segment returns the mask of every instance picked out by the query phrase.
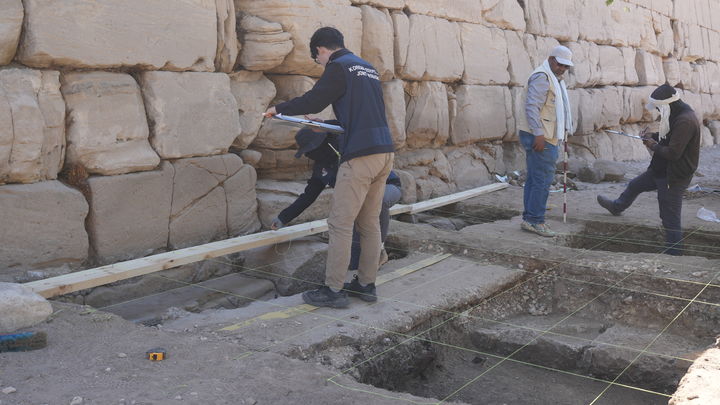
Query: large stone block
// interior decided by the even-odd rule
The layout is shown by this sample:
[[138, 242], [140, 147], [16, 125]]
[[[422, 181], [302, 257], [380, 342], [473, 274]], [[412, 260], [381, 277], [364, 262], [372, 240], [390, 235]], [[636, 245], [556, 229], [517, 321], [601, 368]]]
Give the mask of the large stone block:
[[462, 85], [456, 90], [457, 106], [457, 113], [452, 122], [450, 140], [453, 145], [464, 145], [482, 141], [501, 139], [512, 131], [508, 130], [507, 120], [511, 118], [512, 99], [508, 88], [499, 86], [476, 86]]
[[599, 46], [599, 56], [601, 77], [599, 85], [612, 85], [623, 84], [625, 80], [625, 60], [623, 56], [622, 51], [618, 48], [610, 46]]
[[3, 269], [59, 267], [65, 264], [77, 266], [84, 262], [88, 255], [88, 236], [84, 226], [85, 220], [88, 213], [88, 204], [81, 193], [57, 181], [47, 181], [26, 185], [8, 185], [0, 186], [0, 224], [0, 273]]
[[406, 115], [406, 110], [404, 84], [401, 80], [396, 79], [391, 81], [382, 83], [383, 94], [385, 106], [385, 110], [388, 124], [393, 138], [393, 143], [397, 151], [406, 145], [406, 131], [405, 127]]
[[530, 58], [533, 68], [538, 66], [544, 62], [548, 58], [549, 54], [553, 48], [560, 44], [557, 39], [551, 37], [535, 36], [527, 34], [524, 37], [525, 47]]
[[291, 149], [287, 150], [277, 150], [258, 148], [254, 150], [262, 155], [256, 166], [258, 176], [264, 179], [287, 180], [297, 180], [306, 179], [309, 175], [311, 167], [310, 160], [304, 157], [298, 159], [294, 157], [296, 150]]
[[43, 71], [21, 68], [1, 68], [0, 73], [0, 184], [13, 182], [28, 183], [45, 180], [55, 179], [63, 163], [65, 148], [65, 105], [60, 92], [59, 71]]
[[675, 58], [671, 57], [663, 59], [663, 69], [667, 82], [672, 86], [676, 86], [681, 82], [680, 73], [679, 62]]
[[261, 226], [258, 215], [258, 205], [256, 191], [256, 187], [257, 175], [255, 170], [252, 166], [245, 164], [233, 175], [228, 178], [224, 184], [228, 208], [227, 220], [228, 236], [233, 237], [253, 233], [259, 230]]
[[651, 54], [643, 50], [637, 50], [635, 65], [639, 81], [639, 85], [659, 85], [665, 83], [665, 77], [662, 64], [662, 59], [657, 55]]
[[147, 69], [213, 71], [217, 44], [217, 17], [215, 0], [190, 0], [178, 2], [169, 2], [165, 0], [130, 0], [119, 2], [112, 0], [66, 0], [59, 2], [52, 0], [25, 0], [25, 17], [24, 28], [17, 57], [20, 62], [28, 66], [48, 68], [56, 66], [99, 69], [122, 67], [133, 67]]
[[255, 71], [269, 70], [281, 64], [287, 55], [292, 51], [293, 47], [292, 37], [290, 33], [283, 31], [282, 26], [278, 23], [266, 21], [258, 17], [246, 15], [240, 21], [240, 25], [242, 32], [243, 44], [242, 49], [239, 55], [238, 64], [245, 69]]
[[[597, 85], [601, 80], [603, 74], [600, 67], [600, 47], [594, 43], [583, 41], [573, 42], [568, 44], [569, 49], [573, 52], [573, 58], [578, 61], [573, 68], [568, 71], [568, 85], [572, 84], [575, 87], [591, 87]], [[634, 58], [632, 62], [634, 67]]]
[[510, 80], [510, 75], [508, 71], [508, 47], [503, 31], [497, 28], [490, 28], [476, 24], [460, 23], [460, 33], [464, 65], [465, 69], [462, 78], [464, 84], [507, 84]]
[[174, 170], [170, 163], [162, 162], [159, 170], [112, 176], [92, 176], [87, 180], [91, 195], [89, 220], [87, 224], [93, 249], [100, 263], [109, 263], [147, 255], [167, 247], [169, 222], [171, 211]]
[[[491, 156], [484, 154], [478, 147], [468, 147], [466, 148], [454, 148], [446, 150], [447, 160], [452, 161], [452, 179], [456, 186], [458, 191], [466, 190], [492, 183], [490, 173], [486, 164], [487, 159], [495, 160]], [[491, 163], [494, 167], [494, 162]]]
[[645, 106], [647, 104], [649, 96], [656, 87], [651, 86], [644, 86], [640, 87], [623, 87], [621, 88], [623, 100], [623, 112], [621, 120], [622, 123], [635, 123], [643, 121], [647, 121], [651, 119], [650, 113], [646, 111]]
[[282, 64], [269, 71], [273, 73], [286, 74], [299, 74], [319, 77], [322, 73], [322, 67], [314, 62], [310, 56], [309, 41], [315, 30], [324, 26], [331, 25], [339, 28], [344, 35], [346, 47], [357, 55], [361, 54], [362, 29], [361, 12], [359, 8], [351, 6], [350, 0], [325, 0], [321, 2], [316, 0], [235, 0], [236, 9], [240, 12], [259, 17], [268, 21], [280, 23], [285, 31], [291, 34], [294, 47], [284, 60]]
[[19, 329], [32, 326], [44, 321], [53, 312], [51, 304], [44, 298], [19, 284], [0, 282], [0, 311], [3, 315], [0, 319], [0, 331], [7, 332], [13, 332]]
[[656, 34], [657, 44], [657, 50], [661, 55], [666, 56], [672, 53], [674, 49], [674, 34], [670, 18], [662, 14], [653, 12], [652, 16], [653, 27]]
[[68, 123], [66, 163], [82, 165], [89, 173], [112, 175], [154, 169], [160, 162], [159, 157], [151, 147], [149, 141], [149, 132], [145, 110], [139, 87], [135, 80], [130, 75], [123, 73], [99, 72], [67, 73], [63, 75], [61, 91], [67, 104]]
[[703, 36], [702, 30], [700, 26], [679, 21], [673, 21], [674, 41], [674, 55], [684, 61], [693, 62], [704, 57]]
[[710, 121], [708, 124], [708, 128], [713, 138], [715, 144], [720, 144], [720, 121]]
[[11, 62], [15, 55], [21, 32], [23, 20], [24, 12], [22, 0], [4, 0], [0, 9], [0, 65], [4, 65]]
[[412, 204], [417, 202], [417, 192], [416, 187], [415, 180], [414, 176], [410, 173], [403, 170], [394, 169], [395, 173], [397, 174], [401, 182], [402, 196], [400, 203], [405, 204]]
[[392, 80], [394, 73], [394, 31], [392, 19], [388, 10], [382, 11], [369, 6], [361, 6], [362, 14], [363, 33], [362, 40], [362, 58], [369, 62], [377, 70], [382, 81]]
[[[612, 44], [613, 30], [615, 23], [612, 18], [611, 11], [611, 7], [608, 7], [604, 2], [590, 1], [582, 1], [578, 3], [577, 11], [579, 16], [578, 29], [579, 39], [599, 44]], [[618, 32], [619, 36], [623, 32]]]
[[140, 76], [140, 83], [152, 134], [151, 142], [157, 152], [163, 159], [210, 155], [226, 152], [232, 143], [241, 133], [237, 102], [231, 92], [229, 76], [223, 73], [207, 73], [143, 72]]
[[504, 31], [507, 46], [508, 62], [508, 71], [510, 78], [510, 84], [514, 86], [524, 86], [527, 82], [531, 73], [534, 69], [523, 41], [523, 34], [515, 31]]
[[395, 26], [396, 74], [403, 79], [412, 80], [438, 81], [451, 82], [461, 78], [464, 70], [462, 49], [460, 37], [460, 29], [459, 24], [438, 18], [415, 14], [411, 15], [406, 25], [396, 12], [394, 16]]
[[258, 134], [263, 120], [262, 114], [276, 95], [276, 91], [274, 83], [265, 77], [262, 72], [240, 71], [229, 74], [230, 80], [230, 89], [237, 103], [240, 116], [241, 135], [233, 141], [233, 146], [240, 149], [245, 149], [251, 144]]
[[422, 81], [406, 84], [405, 90], [409, 97], [406, 118], [406, 142], [409, 147], [414, 148], [444, 145], [448, 138], [450, 126], [447, 89], [443, 83]]
[[[269, 228], [272, 220], [284, 209], [294, 202], [303, 191], [306, 185], [305, 183], [297, 182], [287, 182], [268, 180], [259, 180], [256, 186], [257, 190], [258, 212], [259, 217], [262, 224], [265, 228]], [[297, 224], [315, 220], [327, 218], [330, 210], [330, 206], [332, 199], [332, 189], [327, 188], [320, 195], [313, 204], [306, 209], [289, 224]]]
[[623, 58], [624, 70], [625, 73], [624, 84], [633, 86], [638, 84], [639, 79], [635, 65], [636, 55], [636, 51], [634, 48], [624, 47], [621, 50]]
[[411, 13], [431, 16], [453, 21], [461, 21], [473, 23], [481, 23], [483, 20], [483, 2], [475, 0], [457, 0], [449, 1], [427, 0], [406, 0], [406, 7]]
[[482, 0], [483, 16], [485, 20], [503, 29], [525, 31], [526, 27], [526, 24], [523, 10], [519, 2], [500, 0]]
[[369, 5], [380, 8], [396, 9], [400, 9], [405, 8], [406, 0], [351, 0], [353, 5]]
[[[294, 137], [299, 129], [298, 127], [286, 125], [285, 123], [271, 119], [267, 119], [262, 122], [257, 136], [252, 143], [254, 148], [283, 149], [294, 147], [295, 143]], [[274, 83], [276, 90], [276, 96], [272, 103], [274, 105], [301, 96], [305, 93], [313, 88], [315, 80], [307, 76], [291, 75], [272, 75], [268, 78]], [[311, 118], [318, 118], [324, 120], [333, 119], [332, 106], [329, 106], [322, 111], [316, 114], [311, 114]]]
[[578, 24], [579, 18], [578, 2], [574, 0], [525, 0], [525, 4], [524, 11], [527, 24], [527, 32], [532, 34], [544, 36], [550, 36], [562, 41], [574, 41], [578, 40], [579, 30]]
[[217, 43], [214, 63], [216, 71], [230, 73], [234, 68], [238, 54], [240, 45], [238, 41], [236, 26], [236, 16], [234, 4], [234, 0], [215, 0], [216, 5], [217, 27]]

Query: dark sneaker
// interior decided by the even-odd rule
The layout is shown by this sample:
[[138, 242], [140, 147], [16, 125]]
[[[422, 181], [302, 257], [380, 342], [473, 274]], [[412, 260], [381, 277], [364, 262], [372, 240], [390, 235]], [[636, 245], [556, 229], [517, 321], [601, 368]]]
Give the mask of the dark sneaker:
[[364, 287], [359, 283], [358, 275], [354, 275], [353, 280], [349, 283], [344, 284], [343, 290], [348, 292], [348, 296], [357, 297], [364, 301], [369, 302], [373, 302], [377, 301], [376, 290], [375, 284], [371, 283]]
[[557, 234], [553, 231], [544, 223], [540, 224], [531, 224], [524, 220], [521, 224], [521, 229], [530, 232], [537, 234], [544, 237], [555, 237]]
[[597, 195], [597, 200], [598, 204], [607, 210], [614, 216], [618, 216], [622, 213], [616, 209], [615, 210], [614, 204], [614, 200], [612, 200], [602, 195]]
[[302, 295], [303, 301], [308, 304], [320, 307], [345, 308], [349, 306], [349, 301], [346, 292], [342, 290], [339, 292], [334, 292], [327, 286], [323, 286], [318, 289], [304, 292]]

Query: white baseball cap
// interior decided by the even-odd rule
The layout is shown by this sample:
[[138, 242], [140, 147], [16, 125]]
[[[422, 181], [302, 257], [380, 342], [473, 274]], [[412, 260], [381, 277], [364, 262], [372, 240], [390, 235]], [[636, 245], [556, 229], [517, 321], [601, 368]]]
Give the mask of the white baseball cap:
[[572, 59], [572, 51], [568, 48], [562, 45], [558, 45], [552, 50], [549, 56], [551, 56], [555, 58], [557, 62], [561, 64], [570, 66], [574, 66]]

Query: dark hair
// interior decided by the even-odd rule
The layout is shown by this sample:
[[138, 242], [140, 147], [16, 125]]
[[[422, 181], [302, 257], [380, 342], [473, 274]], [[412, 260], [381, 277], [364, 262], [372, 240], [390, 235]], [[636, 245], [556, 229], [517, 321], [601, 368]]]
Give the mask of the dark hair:
[[312, 59], [316, 59], [318, 55], [317, 47], [321, 46], [331, 50], [339, 49], [345, 47], [343, 34], [337, 29], [330, 27], [322, 27], [313, 34], [310, 41], [310, 50]]

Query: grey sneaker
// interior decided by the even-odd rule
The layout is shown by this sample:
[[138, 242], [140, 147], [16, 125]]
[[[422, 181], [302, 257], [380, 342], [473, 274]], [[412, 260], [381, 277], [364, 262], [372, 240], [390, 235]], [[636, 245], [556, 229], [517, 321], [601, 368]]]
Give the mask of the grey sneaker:
[[598, 204], [607, 210], [613, 215], [618, 216], [622, 213], [616, 209], [615, 210], [614, 201], [602, 195], [597, 195], [597, 200]]
[[550, 230], [548, 226], [544, 223], [540, 224], [531, 224], [524, 220], [521, 224], [521, 229], [530, 232], [537, 234], [544, 237], [555, 237], [556, 235], [555, 231]]
[[364, 287], [360, 285], [359, 280], [357, 275], [354, 275], [353, 280], [349, 283], [345, 283], [343, 288], [349, 296], [357, 297], [364, 301], [369, 302], [373, 302], [377, 301], [376, 288], [374, 283], [371, 283]]

